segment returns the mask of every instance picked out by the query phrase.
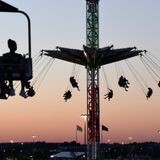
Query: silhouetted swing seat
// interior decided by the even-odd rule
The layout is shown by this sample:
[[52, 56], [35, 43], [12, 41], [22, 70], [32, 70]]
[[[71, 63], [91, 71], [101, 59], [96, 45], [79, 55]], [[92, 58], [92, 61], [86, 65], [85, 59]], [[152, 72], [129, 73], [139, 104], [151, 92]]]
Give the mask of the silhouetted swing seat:
[[[7, 99], [7, 95], [9, 96], [13, 96], [15, 95], [15, 91], [13, 87], [13, 81], [21, 81], [21, 90], [20, 95], [26, 98], [25, 91], [25, 87], [27, 88], [28, 87], [29, 89], [29, 84], [28, 80], [32, 79], [32, 62], [31, 58], [27, 58], [24, 56], [15, 52], [17, 49], [17, 45], [15, 41], [10, 39], [8, 41], [8, 47], [10, 51], [8, 53], [4, 53], [0, 58], [0, 86], [1, 92], [0, 99]], [[9, 83], [9, 85], [7, 86], [7, 80]], [[8, 87], [8, 89], [7, 91], [6, 88], [7, 87]], [[26, 86], [27, 83], [27, 87]]]
[[153, 90], [150, 88], [148, 88], [148, 91], [146, 97], [147, 99], [151, 97], [153, 93]]
[[110, 88], [108, 93], [103, 96], [105, 96], [104, 99], [107, 99], [107, 97], [109, 102], [112, 97], [113, 99], [113, 90], [111, 89]]
[[159, 80], [158, 85], [160, 88], [160, 82]]
[[121, 76], [119, 79], [118, 83], [120, 87], [126, 88], [125, 89], [125, 91], [129, 91], [126, 89], [129, 88], [128, 84], [131, 84], [129, 82], [125, 77]]
[[26, 97], [26, 93], [25, 89], [26, 87], [27, 89], [26, 84], [28, 81], [28, 80], [32, 79], [32, 67], [31, 48], [31, 24], [29, 16], [24, 12], [19, 10], [19, 9], [6, 3], [2, 1], [1, 10], [2, 8], [1, 12], [9, 12], [20, 13], [24, 15], [27, 19], [28, 25], [28, 53], [23, 56], [20, 54], [16, 53], [17, 47], [17, 45], [15, 41], [10, 39], [8, 40], [8, 44], [9, 52], [4, 54], [1, 56], [0, 57], [0, 99], [7, 99], [9, 95], [10, 96], [14, 96], [15, 94], [15, 90], [13, 86], [13, 81], [21, 81], [21, 90], [19, 94], [20, 96], [25, 97]]
[[65, 92], [63, 96], [65, 101], [65, 102], [72, 97], [71, 91], [69, 90]]
[[70, 77], [70, 82], [73, 88], [77, 88], [79, 92], [79, 90], [80, 90], [77, 82], [76, 81], [74, 77]]

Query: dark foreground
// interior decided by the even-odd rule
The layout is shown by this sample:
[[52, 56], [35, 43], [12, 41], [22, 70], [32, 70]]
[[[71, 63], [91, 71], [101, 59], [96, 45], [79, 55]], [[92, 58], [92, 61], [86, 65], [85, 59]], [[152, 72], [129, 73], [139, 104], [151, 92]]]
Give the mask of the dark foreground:
[[[63, 151], [78, 152], [86, 152], [86, 147], [85, 145], [81, 145], [74, 142], [55, 143], [37, 142], [31, 143], [27, 142], [25, 143], [1, 143], [0, 146], [0, 160], [45, 160], [56, 159], [54, 158], [49, 158], [52, 157], [50, 156]], [[119, 143], [113, 144], [101, 144], [100, 149], [101, 147], [101, 160], [160, 160], [160, 143], [146, 142], [147, 143], [143, 143], [121, 144], [117, 144]], [[64, 160], [67, 158], [61, 157], [63, 158], [58, 158], [58, 160]], [[77, 158], [80, 159], [85, 159], [84, 156]]]

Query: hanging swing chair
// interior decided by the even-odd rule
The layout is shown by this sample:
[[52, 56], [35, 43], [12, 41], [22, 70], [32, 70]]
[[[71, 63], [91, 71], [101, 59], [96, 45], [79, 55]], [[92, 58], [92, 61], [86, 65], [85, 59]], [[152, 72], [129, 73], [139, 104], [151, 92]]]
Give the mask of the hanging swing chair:
[[[21, 87], [22, 85], [21, 91], [24, 90], [24, 94], [25, 92], [24, 88], [26, 87], [26, 83], [30, 80], [31, 80], [33, 76], [32, 73], [32, 67], [31, 48], [31, 25], [29, 16], [24, 12], [13, 6], [2, 1], [0, 1], [0, 12], [19, 13], [23, 14], [27, 19], [28, 23], [28, 53], [22, 56], [22, 54], [19, 54], [15, 52], [17, 49], [17, 45], [15, 41], [10, 39], [8, 40], [8, 44], [9, 52], [4, 54], [1, 56], [0, 57], [0, 86], [1, 90], [3, 89], [2, 87], [3, 83], [5, 83], [9, 82], [9, 87], [14, 90], [13, 87], [13, 81], [21, 81]], [[7, 93], [5, 93], [9, 96], [11, 94]], [[11, 95], [11, 96], [15, 95], [15, 93]], [[6, 99], [8, 98], [4, 98], [2, 99]], [[11, 84], [12, 82], [12, 86]]]

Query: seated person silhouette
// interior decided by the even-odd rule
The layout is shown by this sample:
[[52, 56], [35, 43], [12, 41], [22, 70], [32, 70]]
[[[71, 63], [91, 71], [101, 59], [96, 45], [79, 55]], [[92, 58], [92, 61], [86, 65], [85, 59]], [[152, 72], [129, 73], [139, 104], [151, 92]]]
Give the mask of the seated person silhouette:
[[150, 98], [153, 93], [153, 92], [152, 88], [148, 88], [148, 91], [146, 97], [147, 99]]
[[65, 102], [72, 97], [71, 91], [69, 90], [65, 92], [63, 96], [65, 101]]
[[109, 90], [109, 92], [108, 93], [103, 96], [105, 96], [104, 99], [107, 99], [107, 97], [109, 102], [110, 100], [113, 96], [113, 90], [108, 88]]
[[123, 76], [122, 75], [119, 79], [118, 83], [120, 87], [126, 88], [125, 89], [125, 91], [129, 91], [126, 89], [129, 88], [128, 84], [130, 84], [128, 80]]
[[158, 85], [160, 88], [160, 82], [159, 80]]
[[79, 92], [80, 90], [78, 84], [73, 76], [71, 77], [70, 78], [70, 82], [73, 88], [77, 88]]
[[17, 49], [17, 45], [15, 41], [10, 39], [8, 41], [8, 47], [10, 51], [7, 53], [3, 54], [3, 62], [4, 62], [6, 66], [5, 68], [5, 72], [6, 72], [8, 76], [7, 75], [9, 82], [10, 92], [10, 96], [14, 96], [15, 95], [15, 91], [13, 87], [13, 73], [16, 72], [14, 71], [19, 72], [20, 76], [21, 83], [21, 87], [20, 96], [24, 97], [26, 96], [25, 93], [25, 72], [24, 61], [24, 57], [22, 55], [15, 52]]

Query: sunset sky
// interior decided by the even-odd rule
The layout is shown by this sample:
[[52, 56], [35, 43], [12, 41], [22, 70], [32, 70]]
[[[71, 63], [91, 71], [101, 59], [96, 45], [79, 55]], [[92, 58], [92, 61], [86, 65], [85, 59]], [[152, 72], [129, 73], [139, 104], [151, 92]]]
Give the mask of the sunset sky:
[[[24, 99], [18, 95], [20, 88], [16, 89], [16, 97], [10, 97], [7, 101], [3, 100], [0, 101], [0, 142], [7, 142], [11, 140], [20, 142], [28, 141], [32, 141], [32, 135], [35, 135], [37, 141], [61, 142], [75, 140], [76, 134], [76, 126], [77, 124], [83, 127], [83, 119], [79, 116], [86, 112], [86, 71], [84, 66], [75, 66], [80, 69], [79, 76], [79, 80], [80, 92], [73, 88], [72, 97], [68, 102], [64, 101], [62, 96], [66, 90], [69, 83], [69, 78], [73, 69], [73, 64], [59, 60], [55, 60], [48, 74], [36, 94], [33, 98]], [[103, 67], [107, 76], [109, 87], [113, 89], [114, 93], [113, 99], [109, 102], [104, 99], [104, 95], [107, 91], [107, 87], [104, 76], [102, 71], [100, 71], [100, 115], [101, 123], [109, 128], [109, 133], [103, 132], [103, 142], [111, 141], [111, 143], [116, 142], [129, 142], [128, 137], [132, 137], [135, 142], [151, 141], [160, 142], [160, 134], [157, 132], [160, 128], [160, 89], [154, 81], [148, 74], [138, 58], [134, 58], [130, 60], [146, 81], [149, 86], [153, 88], [154, 94], [148, 101], [146, 98], [134, 76], [131, 73], [125, 62], [120, 63], [127, 78], [131, 84], [128, 92], [125, 92], [124, 89], [119, 87], [117, 83], [118, 79], [116, 73], [115, 64], [111, 64]], [[155, 56], [160, 59], [160, 0], [100, 0], [100, 47], [108, 46], [113, 44], [115, 48], [131, 47], [136, 46], [138, 49], [147, 50]], [[86, 43], [86, 28], [85, 0], [4, 0], [9, 3], [24, 11], [30, 16], [32, 25], [32, 55], [33, 57], [39, 54], [40, 50], [45, 49], [53, 49], [57, 46], [72, 48], [82, 49], [82, 45]], [[23, 15], [14, 13], [0, 13], [0, 49], [1, 55], [8, 51], [7, 42], [9, 38], [16, 40], [18, 47], [17, 52], [23, 54], [27, 53], [27, 21]], [[78, 142], [83, 143], [83, 133], [78, 132]], [[33, 72], [35, 76], [38, 69]]]

